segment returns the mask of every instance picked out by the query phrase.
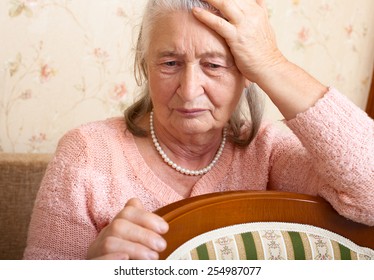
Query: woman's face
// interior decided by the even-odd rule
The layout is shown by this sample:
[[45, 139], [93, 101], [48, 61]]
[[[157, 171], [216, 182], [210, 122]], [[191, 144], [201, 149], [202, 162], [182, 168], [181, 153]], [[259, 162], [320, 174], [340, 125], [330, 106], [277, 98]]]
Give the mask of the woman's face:
[[157, 121], [168, 131], [172, 133], [192, 134], [209, 132], [213, 130], [221, 130], [230, 118], [239, 100], [245, 85], [245, 79], [238, 70], [228, 47], [224, 39], [194, 18], [191, 14], [184, 12], [174, 12], [159, 19], [154, 26], [151, 34], [149, 51], [146, 58], [150, 92]]

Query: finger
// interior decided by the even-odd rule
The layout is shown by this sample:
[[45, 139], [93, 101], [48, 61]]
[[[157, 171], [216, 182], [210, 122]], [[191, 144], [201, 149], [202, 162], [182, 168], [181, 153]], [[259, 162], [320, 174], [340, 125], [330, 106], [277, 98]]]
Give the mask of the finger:
[[159, 257], [158, 252], [155, 251], [141, 244], [132, 242], [128, 240], [124, 240], [120, 238], [114, 237], [107, 237], [102, 243], [101, 248], [99, 253], [100, 259], [104, 259], [117, 258], [118, 256], [122, 256], [128, 259], [145, 260], [157, 260]]
[[135, 243], [124, 240], [118, 248], [120, 250], [126, 250], [126, 252], [129, 256], [129, 259], [134, 260], [157, 260], [159, 259], [159, 255], [157, 251], [152, 250], [147, 247], [140, 244]]
[[165, 220], [159, 216], [153, 213], [146, 211], [143, 206], [139, 199], [130, 199], [126, 204], [125, 208], [118, 214], [114, 220], [117, 218], [128, 220], [135, 224], [139, 225], [160, 234], [165, 234], [168, 230], [169, 227]]
[[136, 243], [141, 244], [153, 250], [158, 252], [163, 251], [166, 247], [166, 241], [162, 236], [155, 232], [137, 224], [132, 223], [132, 222], [125, 219], [119, 219], [114, 219], [109, 228], [108, 228], [106, 232], [107, 236], [111, 236]]
[[227, 20], [233, 23], [237, 19], [242, 16], [242, 12], [240, 8], [237, 4], [236, 1], [218, 0], [206, 0], [209, 4], [216, 8]]
[[117, 252], [116, 253], [112, 253], [100, 256], [101, 257], [94, 258], [90, 260], [129, 260], [130, 258], [128, 254], [127, 253]]
[[192, 9], [194, 16], [200, 21], [216, 32], [222, 37], [226, 39], [230, 38], [235, 31], [236, 31], [235, 27], [223, 18], [216, 15], [208, 11], [201, 8], [196, 7]]
[[129, 199], [125, 205], [125, 207], [128, 206], [132, 206], [136, 208], [143, 209], [144, 209], [144, 207], [141, 201], [137, 198], [133, 198]]

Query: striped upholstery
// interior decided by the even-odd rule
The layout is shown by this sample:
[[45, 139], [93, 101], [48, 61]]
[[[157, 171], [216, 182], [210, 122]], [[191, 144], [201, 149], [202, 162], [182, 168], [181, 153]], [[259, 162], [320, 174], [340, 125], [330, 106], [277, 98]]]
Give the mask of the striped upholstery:
[[374, 250], [358, 246], [347, 239], [341, 236], [326, 230], [316, 227], [307, 225], [284, 223], [250, 223], [227, 227], [215, 230], [196, 237], [182, 245], [169, 256], [168, 259], [209, 260], [223, 260], [227, 259], [232, 260], [361, 260], [374, 259]]

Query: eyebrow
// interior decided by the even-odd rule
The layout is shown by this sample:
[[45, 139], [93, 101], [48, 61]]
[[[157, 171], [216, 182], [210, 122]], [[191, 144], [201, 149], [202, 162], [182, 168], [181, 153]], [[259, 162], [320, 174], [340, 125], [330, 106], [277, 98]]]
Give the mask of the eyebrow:
[[178, 52], [170, 51], [161, 51], [161, 52], [157, 54], [158, 59], [159, 58], [168, 57], [172, 57], [181, 56], [181, 54], [176, 53]]
[[[228, 55], [218, 51], [209, 51], [207, 52], [198, 55], [200, 56], [198, 57], [218, 58], [216, 57], [221, 58], [227, 61], [231, 61], [230, 56], [228, 56]], [[177, 52], [178, 51], [173, 51], [165, 50], [167, 51], [162, 51], [158, 53], [157, 57], [159, 58], [170, 57], [181, 57], [185, 56], [185, 54]]]

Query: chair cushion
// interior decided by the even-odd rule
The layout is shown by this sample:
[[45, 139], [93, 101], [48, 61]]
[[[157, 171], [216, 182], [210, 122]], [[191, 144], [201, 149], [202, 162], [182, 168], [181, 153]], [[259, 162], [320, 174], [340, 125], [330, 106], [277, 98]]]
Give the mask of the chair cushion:
[[172, 260], [180, 259], [189, 260], [344, 260], [374, 260], [374, 250], [359, 246], [342, 236], [327, 230], [313, 226], [300, 224], [271, 222], [265, 223], [250, 223], [231, 226], [218, 229], [200, 235], [186, 242], [173, 252], [167, 259]]

